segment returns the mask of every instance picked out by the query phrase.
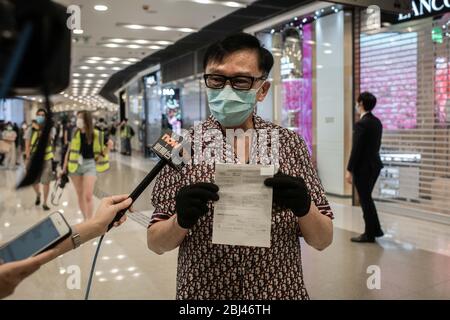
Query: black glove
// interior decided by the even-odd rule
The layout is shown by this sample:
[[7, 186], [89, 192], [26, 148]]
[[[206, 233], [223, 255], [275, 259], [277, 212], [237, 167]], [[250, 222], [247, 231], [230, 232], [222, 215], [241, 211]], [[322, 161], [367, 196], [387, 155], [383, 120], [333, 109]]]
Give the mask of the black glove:
[[302, 178], [289, 176], [278, 172], [274, 177], [265, 179], [264, 183], [266, 186], [273, 187], [273, 199], [275, 203], [281, 206], [292, 210], [293, 214], [299, 217], [305, 216], [309, 212], [311, 204], [311, 199], [306, 184]]
[[178, 224], [183, 228], [188, 229], [192, 228], [197, 222], [199, 218], [208, 212], [207, 202], [211, 200], [216, 201], [220, 198], [217, 193], [219, 189], [217, 185], [210, 183], [201, 182], [181, 188], [176, 196], [176, 208]]

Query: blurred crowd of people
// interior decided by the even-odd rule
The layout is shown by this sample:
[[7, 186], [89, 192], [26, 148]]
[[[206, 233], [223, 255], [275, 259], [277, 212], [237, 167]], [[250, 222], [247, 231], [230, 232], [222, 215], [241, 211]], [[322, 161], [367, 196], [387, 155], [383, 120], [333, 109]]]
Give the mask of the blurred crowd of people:
[[[97, 173], [105, 171], [109, 168], [109, 152], [117, 152], [117, 145], [120, 141], [120, 152], [124, 155], [131, 156], [131, 140], [135, 134], [133, 129], [128, 123], [127, 118], [120, 122], [113, 119], [108, 123], [103, 117], [93, 118], [90, 112], [83, 111], [70, 118], [66, 117], [54, 118], [54, 124], [51, 130], [48, 144], [45, 153], [45, 164], [42, 172], [37, 182], [33, 187], [36, 194], [35, 206], [42, 205], [43, 210], [50, 210], [49, 203], [50, 184], [65, 175], [68, 182], [68, 175], [76, 189], [81, 210], [86, 219], [91, 218], [93, 209], [90, 200], [93, 195], [93, 188]], [[47, 120], [47, 114], [45, 109], [39, 109], [30, 123], [24, 121], [21, 125], [8, 121], [0, 121], [0, 169], [14, 171], [21, 167], [26, 170], [36, 149], [40, 134], [44, 124]], [[70, 165], [75, 163], [75, 153], [81, 155], [76, 159], [77, 164], [76, 168]], [[81, 150], [73, 152], [77, 148]]]

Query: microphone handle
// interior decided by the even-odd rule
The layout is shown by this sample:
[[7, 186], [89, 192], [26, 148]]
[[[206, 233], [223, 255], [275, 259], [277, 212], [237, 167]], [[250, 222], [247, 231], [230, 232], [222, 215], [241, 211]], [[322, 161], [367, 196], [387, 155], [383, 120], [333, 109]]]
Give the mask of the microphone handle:
[[127, 208], [122, 210], [117, 213], [114, 219], [109, 225], [107, 231], [108, 231], [113, 227], [114, 223], [120, 220], [126, 212], [138, 198], [147, 187], [155, 178], [167, 163], [167, 161], [162, 159], [160, 159], [152, 169], [146, 176], [132, 192], [129, 197], [132, 199], [132, 204]]

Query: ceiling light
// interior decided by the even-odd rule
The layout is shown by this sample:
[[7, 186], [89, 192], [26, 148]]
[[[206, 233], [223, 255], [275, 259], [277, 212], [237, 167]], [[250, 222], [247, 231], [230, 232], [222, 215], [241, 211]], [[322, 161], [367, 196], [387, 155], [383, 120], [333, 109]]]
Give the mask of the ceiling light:
[[157, 44], [164, 45], [169, 45], [173, 43], [171, 41], [159, 40], [161, 41], [156, 41]]
[[213, 4], [214, 2], [210, 0], [192, 0], [193, 2], [201, 4]]
[[106, 68], [102, 66], [98, 66], [97, 68], [96, 66], [96, 70], [105, 70]]
[[164, 26], [155, 26], [151, 28], [158, 31], [167, 31], [171, 30], [171, 28]]
[[126, 60], [129, 60], [127, 61], [133, 62], [137, 62], [140, 60], [136, 58], [130, 58]]
[[95, 75], [91, 73], [85, 75], [88, 77], [94, 77]]
[[81, 75], [78, 73], [73, 73], [73, 77], [78, 77]]
[[108, 60], [109, 61], [105, 61], [105, 64], [114, 64], [114, 61]]
[[110, 75], [106, 74], [101, 74], [101, 77], [108, 77]]
[[101, 11], [101, 12], [109, 10], [107, 9], [109, 8], [105, 5], [95, 5], [94, 8], [96, 11]]
[[143, 48], [139, 45], [133, 44], [125, 46], [128, 48], [135, 49]]
[[114, 61], [120, 61], [121, 59], [117, 57], [112, 57], [110, 58], [109, 59], [109, 60]]
[[157, 45], [153, 45], [148, 47], [150, 49], [151, 49], [158, 50], [156, 49], [161, 49], [161, 47]]
[[90, 64], [94, 64], [99, 62], [95, 60], [94, 60], [87, 60], [86, 63]]
[[127, 24], [123, 25], [123, 27], [136, 30], [145, 29], [146, 27], [141, 25], [133, 24]]
[[222, 4], [229, 7], [238, 8], [245, 8], [246, 6], [245, 4], [236, 2], [234, 1], [226, 1], [222, 3], [220, 4]]
[[84, 33], [85, 32], [81, 29], [74, 29], [73, 32], [75, 34], [80, 34], [80, 35]]
[[121, 63], [125, 65], [129, 65], [133, 63], [129, 61], [122, 61]]
[[100, 57], [91, 57], [88, 59], [93, 60], [98, 60], [96, 61], [101, 60], [103, 59]]
[[106, 47], [113, 48], [117, 48], [120, 46], [118, 44], [110, 43], [106, 44], [103, 45]]
[[140, 44], [147, 44], [151, 42], [147, 40], [138, 39], [140, 40], [134, 40], [135, 43]]
[[324, 54], [332, 54], [332, 50], [324, 50]]
[[87, 70], [91, 68], [87, 66], [86, 66], [80, 66], [80, 69], [85, 70]]
[[178, 28], [177, 30], [181, 32], [187, 33], [194, 32], [195, 32], [195, 30], [191, 28]]
[[127, 40], [119, 38], [115, 38], [113, 39], [109, 39], [109, 41], [116, 43], [124, 43], [128, 42]]
[[113, 67], [112, 69], [116, 71], [118, 71], [122, 69], [119, 67]]

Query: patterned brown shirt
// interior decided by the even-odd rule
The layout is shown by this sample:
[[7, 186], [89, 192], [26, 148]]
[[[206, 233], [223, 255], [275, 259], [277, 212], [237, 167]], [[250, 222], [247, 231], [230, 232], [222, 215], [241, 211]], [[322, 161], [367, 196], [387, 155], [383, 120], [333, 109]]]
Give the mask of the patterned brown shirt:
[[[213, 218], [214, 208], [210, 202], [209, 210], [188, 233], [179, 247], [177, 277], [176, 299], [308, 299], [308, 294], [303, 281], [300, 244], [299, 239], [301, 233], [297, 218], [289, 209], [283, 209], [274, 204], [272, 211], [271, 244], [270, 248], [221, 245], [212, 243]], [[322, 214], [334, 218], [319, 178], [311, 162], [307, 147], [303, 139], [294, 132], [266, 121], [254, 115], [254, 125], [257, 130], [264, 129], [270, 132], [275, 129], [279, 129], [279, 171], [292, 176], [302, 177], [306, 183], [312, 199]], [[159, 221], [168, 219], [175, 214], [175, 197], [179, 189], [187, 184], [201, 182], [214, 182], [214, 164], [188, 164], [182, 168], [181, 173], [167, 166], [159, 176], [152, 193], [152, 202], [155, 208], [149, 227]], [[203, 132], [209, 129], [220, 129], [220, 124], [211, 117], [199, 124]], [[212, 142], [202, 141], [202, 151]], [[192, 127], [189, 134], [193, 135], [194, 130]], [[225, 137], [221, 143], [225, 144]]]

